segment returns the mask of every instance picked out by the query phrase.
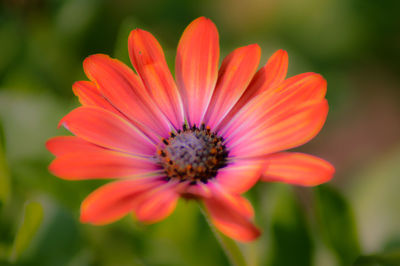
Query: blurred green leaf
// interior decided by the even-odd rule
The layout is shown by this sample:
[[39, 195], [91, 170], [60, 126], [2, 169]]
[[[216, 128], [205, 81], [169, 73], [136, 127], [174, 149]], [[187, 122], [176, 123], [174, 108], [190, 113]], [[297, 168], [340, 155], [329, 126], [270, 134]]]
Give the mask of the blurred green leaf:
[[[74, 261], [76, 257], [85, 253], [88, 251], [82, 244], [86, 242], [80, 238], [80, 231], [78, 228], [78, 222], [75, 216], [74, 218], [71, 212], [61, 206], [51, 204], [50, 206], [46, 206], [46, 219], [43, 223], [43, 228], [41, 228], [40, 236], [33, 247], [34, 252], [29, 257], [29, 265], [51, 266], [55, 265], [60, 266], [68, 266], [70, 261]], [[103, 245], [110, 247], [108, 251], [103, 250], [101, 254], [97, 254], [93, 257], [97, 260], [101, 261], [103, 253], [107, 254], [109, 250], [114, 250], [115, 243], [110, 239], [99, 240]], [[105, 265], [101, 263], [88, 264], [90, 263], [81, 265]], [[99, 227], [101, 233], [104, 227]], [[77, 253], [82, 252], [81, 254]]]
[[[2, 259], [6, 259], [8, 254], [9, 254], [9, 247], [6, 242], [5, 244], [3, 238], [2, 240], [1, 238], [2, 242], [0, 242], [0, 262], [2, 262]], [[4, 265], [2, 264], [0, 263], [0, 265]]]
[[2, 147], [2, 150], [5, 151], [5, 145], [6, 147], [5, 140], [5, 135], [3, 125], [3, 123], [0, 119], [0, 147]]
[[0, 206], [5, 205], [10, 195], [10, 191], [11, 189], [9, 173], [8, 166], [5, 155], [5, 138], [3, 129], [1, 121], [0, 122]]
[[211, 223], [210, 224], [210, 225], [216, 237], [220, 243], [222, 248], [224, 249], [232, 264], [232, 265], [239, 266], [246, 265], [246, 262], [241, 250], [240, 249], [237, 243], [232, 239], [226, 236], [220, 232], [215, 229]]
[[23, 45], [23, 40], [22, 42], [23, 37], [21, 33], [21, 29], [18, 24], [14, 21], [3, 21], [0, 13], [0, 41], [1, 45], [0, 54], [0, 80], [3, 74], [7, 72], [18, 54]]
[[279, 266], [295, 265], [300, 266], [308, 266], [312, 264], [313, 244], [307, 224], [306, 220], [298, 202], [295, 197], [293, 191], [286, 185], [279, 185], [277, 200], [274, 207], [271, 219], [271, 241], [270, 260], [268, 265]]
[[343, 196], [334, 188], [327, 186], [322, 186], [315, 189], [316, 205], [317, 218], [320, 226], [320, 232], [324, 240], [329, 247], [333, 249], [338, 258], [341, 265], [351, 265], [360, 253], [360, 249], [357, 231], [353, 216], [353, 212], [349, 204]]
[[[193, 266], [212, 265], [226, 265], [228, 262], [223, 250], [220, 249], [219, 244], [215, 239], [215, 235], [210, 230], [206, 220], [199, 210], [198, 204], [194, 202], [184, 200], [180, 200], [174, 212], [165, 220], [155, 225], [147, 227], [145, 233], [148, 237], [146, 243], [146, 253], [141, 257], [146, 257], [151, 258], [144, 261], [146, 265], [158, 265], [167, 261], [172, 265], [189, 265]], [[187, 249], [192, 243], [196, 243], [196, 249]], [[200, 250], [207, 250], [207, 256], [198, 252]]]
[[15, 262], [26, 249], [29, 245], [31, 241], [38, 229], [42, 221], [43, 217], [43, 209], [40, 203], [35, 202], [31, 202], [26, 205], [21, 225], [19, 228], [14, 241], [10, 256], [10, 261]]
[[400, 248], [400, 213], [399, 194], [400, 180], [399, 176], [400, 170], [400, 142], [387, 151], [377, 156], [363, 168], [360, 171], [352, 173], [352, 178], [357, 181], [353, 183], [348, 191], [349, 199], [352, 204], [358, 224], [358, 232], [362, 241], [362, 245], [366, 250], [379, 252], [398, 247]]
[[55, 24], [57, 28], [57, 34], [62, 35], [62, 38], [74, 39], [81, 38], [84, 33], [90, 26], [93, 22], [101, 6], [98, 3], [100, 2], [93, 0], [71, 0], [69, 1], [63, 1], [61, 6], [59, 10], [57, 10]]
[[10, 266], [14, 264], [9, 263], [11, 262], [5, 261], [0, 259], [0, 265], [5, 266]]
[[358, 257], [355, 263], [354, 262], [354, 266], [396, 266], [400, 265], [400, 250], [398, 249], [396, 250], [379, 254], [370, 255], [362, 256]]

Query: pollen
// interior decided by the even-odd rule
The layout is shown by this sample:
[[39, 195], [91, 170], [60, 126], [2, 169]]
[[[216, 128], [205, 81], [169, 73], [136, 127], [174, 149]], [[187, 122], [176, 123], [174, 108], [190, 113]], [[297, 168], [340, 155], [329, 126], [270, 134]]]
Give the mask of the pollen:
[[164, 169], [168, 179], [178, 179], [181, 181], [190, 181], [190, 184], [195, 184], [198, 182], [206, 183], [217, 175], [218, 170], [226, 166], [228, 152], [224, 144], [224, 139], [203, 124], [198, 127], [194, 124], [191, 128], [184, 124], [181, 131], [171, 132], [169, 139], [162, 139], [160, 146], [157, 152], [157, 158], [159, 163]]

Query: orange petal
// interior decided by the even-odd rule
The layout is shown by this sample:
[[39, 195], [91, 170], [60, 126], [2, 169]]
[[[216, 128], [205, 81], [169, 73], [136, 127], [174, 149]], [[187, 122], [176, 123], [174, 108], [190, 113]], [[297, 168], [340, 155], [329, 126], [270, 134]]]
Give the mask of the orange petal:
[[83, 64], [86, 75], [95, 83], [103, 96], [116, 108], [133, 122], [137, 127], [148, 135], [154, 142], [158, 142], [161, 137], [167, 137], [170, 130], [170, 126], [167, 120], [158, 108], [149, 94], [146, 90], [140, 78], [128, 67], [121, 62], [105, 55], [97, 54], [86, 58]]
[[276, 114], [281, 113], [286, 110], [290, 110], [310, 103], [322, 100], [324, 98], [326, 91], [326, 82], [321, 75], [313, 73], [304, 73], [290, 78], [285, 81], [278, 87], [266, 91], [252, 99], [249, 103], [240, 110], [225, 127], [221, 129], [221, 133], [233, 134], [234, 131], [240, 131], [240, 126], [247, 122], [254, 124], [258, 124], [263, 125], [271, 113]]
[[278, 153], [270, 155], [266, 158], [266, 163], [268, 166], [261, 179], [262, 181], [273, 182], [281, 182], [304, 186], [315, 186], [327, 182], [332, 178], [335, 171], [334, 167], [327, 161], [311, 155], [300, 153], [283, 152], [285, 153]]
[[235, 157], [250, 157], [261, 156], [275, 152], [293, 148], [303, 144], [307, 142], [317, 135], [325, 122], [328, 111], [328, 105], [326, 100], [322, 100], [324, 101], [299, 107], [293, 110], [285, 110], [281, 113], [271, 114], [269, 119], [266, 120], [264, 125], [256, 127], [255, 129], [243, 130], [243, 135], [237, 135], [232, 141], [230, 152], [230, 156]]
[[269, 59], [266, 64], [258, 73], [254, 78], [248, 89], [249, 96], [252, 95], [257, 95], [269, 89], [277, 86], [284, 81], [286, 77], [288, 66], [288, 55], [286, 51], [281, 49], [275, 52]]
[[167, 65], [162, 48], [153, 35], [146, 31], [137, 28], [130, 33], [128, 44], [130, 58], [133, 65], [143, 82], [149, 93], [159, 108], [176, 128], [180, 128], [184, 122], [183, 115], [183, 110], [181, 100], [174, 80]]
[[76, 152], [59, 156], [50, 164], [49, 169], [52, 174], [61, 178], [71, 180], [93, 179], [106, 178], [118, 178], [132, 176], [142, 175], [153, 173], [158, 170], [158, 166], [148, 159], [130, 156], [129, 155], [118, 152], [97, 148], [97, 150]]
[[176, 79], [178, 87], [182, 96], [183, 101], [187, 118], [190, 125], [201, 123], [207, 107], [211, 98], [216, 82], [218, 73], [219, 49], [219, 38], [217, 29], [211, 20], [204, 17], [200, 17], [192, 22], [185, 30], [179, 42], [176, 59], [175, 67]]
[[233, 193], [243, 193], [250, 189], [258, 180], [264, 169], [264, 165], [256, 162], [242, 160], [238, 160], [229, 164], [225, 168], [219, 169], [218, 174], [216, 177], [216, 181], [225, 189]]
[[117, 115], [121, 115], [122, 114], [106, 100], [101, 94], [94, 83], [89, 81], [78, 81], [73, 84], [72, 88], [75, 95], [78, 96], [80, 103], [84, 106], [95, 106], [108, 110], [117, 114]]
[[123, 180], [110, 183], [103, 186], [93, 192], [82, 202], [81, 209], [81, 215], [80, 220], [84, 223], [90, 223], [99, 225], [111, 223], [121, 218], [133, 210], [137, 199], [142, 193], [160, 186], [166, 182], [164, 181], [159, 181], [160, 177], [153, 177], [151, 178], [146, 178]]
[[137, 201], [135, 205], [134, 212], [137, 219], [143, 222], [148, 223], [154, 223], [162, 220], [169, 216], [174, 210], [176, 206], [179, 196], [179, 194], [175, 192], [173, 188], [174, 184], [168, 183], [156, 189], [154, 189], [143, 194]]
[[283, 82], [286, 76], [288, 65], [288, 55], [286, 51], [282, 50], [279, 50], [273, 54], [268, 61], [265, 66], [258, 71], [253, 78], [251, 82], [239, 100], [232, 109], [229, 113], [224, 119], [219, 126], [219, 128], [223, 127], [226, 123], [230, 121], [235, 114], [248, 102], [253, 98], [259, 94], [268, 90], [272, 89], [276, 87]]
[[325, 79], [319, 74], [310, 72], [297, 75], [287, 79], [276, 88], [265, 92], [265, 95], [277, 95], [280, 101], [289, 101], [294, 100], [298, 103], [305, 103], [308, 101], [313, 101], [320, 100], [324, 98], [327, 90], [327, 83]]
[[151, 156], [155, 154], [156, 148], [154, 144], [136, 128], [124, 119], [106, 110], [95, 107], [80, 107], [75, 109], [65, 116], [59, 123], [62, 124], [70, 131], [79, 137], [89, 142], [108, 148], [139, 155], [149, 155]]
[[220, 184], [216, 182], [210, 181], [208, 185], [214, 198], [218, 200], [216, 201], [220, 201], [230, 209], [234, 209], [239, 213], [244, 216], [248, 218], [250, 218], [254, 217], [254, 210], [252, 206], [248, 200], [236, 193], [233, 193], [228, 190]]
[[100, 147], [75, 136], [57, 136], [59, 137], [54, 137], [50, 139], [46, 142], [46, 147], [53, 155], [58, 156], [59, 156], [70, 153], [77, 152], [95, 151], [103, 148]]
[[[245, 140], [251, 140], [250, 147], [254, 144], [263, 145], [267, 143], [255, 143], [254, 138], [262, 139], [270, 144], [272, 140], [265, 138], [277, 130], [277, 126], [282, 130], [287, 123], [292, 123], [293, 129], [287, 128], [286, 134], [297, 134], [294, 128], [305, 130], [310, 130], [309, 137], [313, 137], [319, 130], [326, 118], [328, 107], [324, 100], [326, 89], [326, 82], [320, 75], [313, 73], [305, 73], [291, 78], [282, 83], [279, 87], [268, 90], [254, 98], [239, 111], [225, 127], [221, 129], [219, 133], [224, 136], [228, 143], [234, 145]], [[285, 148], [291, 148], [304, 143], [310, 139], [299, 133], [297, 140], [295, 136], [291, 136], [296, 139], [295, 143], [283, 142]], [[265, 148], [264, 154], [275, 152], [280, 150], [280, 143], [276, 143], [271, 147], [261, 146], [257, 148], [260, 151]], [[292, 117], [300, 119], [298, 124]], [[321, 113], [316, 113], [319, 109]], [[306, 126], [310, 123], [309, 127]]]
[[250, 203], [245, 199], [238, 195], [228, 193], [220, 190], [218, 191], [214, 191], [213, 197], [205, 198], [204, 201], [206, 207], [211, 217], [212, 222], [220, 231], [226, 235], [239, 241], [246, 242], [254, 240], [260, 235], [260, 231], [250, 220], [254, 213]]
[[261, 48], [256, 44], [246, 46], [244, 47], [238, 48], [231, 53], [224, 59], [219, 72], [218, 81], [206, 114], [205, 119], [206, 124], [212, 128], [216, 128], [218, 124], [227, 114], [236, 103], [242, 95], [252, 78], [258, 66], [261, 54]]

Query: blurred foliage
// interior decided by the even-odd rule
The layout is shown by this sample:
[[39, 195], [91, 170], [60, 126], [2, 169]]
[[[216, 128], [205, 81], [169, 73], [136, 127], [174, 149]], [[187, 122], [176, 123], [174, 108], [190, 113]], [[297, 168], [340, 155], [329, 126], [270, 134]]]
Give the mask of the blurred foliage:
[[351, 265], [360, 253], [360, 249], [358, 241], [358, 235], [352, 211], [346, 199], [336, 190], [328, 186], [325, 185], [315, 189], [315, 197], [317, 217], [321, 235], [329, 246], [332, 248], [338, 257], [341, 265]]
[[[242, 0], [193, 1], [179, 0], [152, 0], [148, 1], [108, 0], [6, 0], [0, 2], [0, 202], [0, 265], [82, 266], [87, 265], [113, 266], [118, 265], [228, 265], [228, 261], [196, 204], [183, 201], [169, 218], [157, 224], [146, 226], [129, 217], [111, 225], [96, 227], [79, 223], [79, 206], [84, 197], [104, 181], [69, 182], [55, 178], [48, 173], [47, 167], [52, 158], [43, 146], [48, 137], [67, 133], [56, 128], [59, 119], [78, 104], [71, 90], [72, 82], [85, 78], [82, 68], [82, 60], [92, 53], [107, 53], [130, 65], [126, 40], [131, 29], [138, 27], [151, 31], [163, 46], [168, 63], [173, 68], [176, 45], [183, 30], [190, 21], [201, 15], [209, 17], [217, 24], [220, 34], [221, 56], [226, 56], [233, 48], [256, 42], [262, 47], [262, 65], [276, 49], [287, 49], [290, 59], [289, 75], [310, 71], [321, 73], [328, 81], [328, 98], [331, 108], [326, 126], [315, 140], [300, 149], [328, 159], [336, 166], [337, 172], [332, 184], [314, 189], [293, 189], [286, 185], [260, 184], [246, 194], [255, 205], [257, 223], [264, 232], [261, 238], [252, 244], [240, 245], [248, 265], [400, 265], [398, 253], [400, 246], [399, 188], [400, 107], [400, 21], [398, 17], [400, 1], [347, 0], [248, 0], [245, 5]], [[34, 203], [26, 206], [24, 220], [20, 222], [26, 202], [40, 202], [43, 210]], [[12, 249], [18, 257], [15, 264], [8, 260]]]
[[[300, 205], [292, 191], [286, 186], [282, 186], [277, 189], [279, 189], [278, 194], [271, 218], [271, 232], [268, 237], [271, 238], [270, 257], [270, 261], [268, 265], [278, 266], [291, 265], [306, 266], [312, 264], [313, 246], [312, 239], [310, 235], [310, 230], [308, 229], [308, 225]], [[287, 254], [290, 249], [290, 256]]]
[[21, 224], [17, 232], [9, 257], [11, 262], [15, 262], [26, 248], [29, 246], [30, 242], [37, 231], [42, 221], [43, 217], [43, 208], [39, 203], [35, 202], [30, 202], [25, 207], [24, 214], [22, 219]]
[[5, 157], [5, 141], [4, 132], [1, 121], [0, 122], [0, 210], [1, 212], [1, 207], [6, 204], [11, 192], [11, 188], [10, 181], [9, 172], [6, 158]]
[[359, 257], [354, 264], [354, 266], [396, 266], [400, 265], [400, 250], [395, 250], [397, 251], [387, 252], [381, 254], [362, 256]]

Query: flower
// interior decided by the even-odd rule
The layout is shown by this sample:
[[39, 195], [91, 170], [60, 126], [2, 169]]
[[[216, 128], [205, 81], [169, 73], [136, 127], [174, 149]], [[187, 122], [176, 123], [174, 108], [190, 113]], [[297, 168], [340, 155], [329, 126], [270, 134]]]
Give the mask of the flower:
[[288, 57], [286, 51], [280, 50], [273, 54], [264, 67], [257, 71], [261, 54], [260, 46], [254, 44], [238, 48], [227, 56], [218, 71], [219, 53], [219, 38], [217, 30], [211, 20], [201, 17], [192, 22], [185, 30], [178, 45], [175, 66], [175, 81], [169, 70], [161, 46], [150, 32], [139, 29], [132, 30], [128, 42], [130, 58], [136, 72], [117, 60], [101, 54], [89, 56], [83, 63], [84, 70], [90, 81], [77, 81], [72, 88], [82, 105], [65, 116], [59, 123], [75, 135], [55, 137], [49, 140], [45, 146], [57, 157], [49, 167], [50, 172], [61, 178], [69, 180], [98, 179], [118, 179], [92, 192], [82, 203], [80, 221], [93, 224], [106, 224], [117, 220], [129, 213], [133, 213], [138, 220], [149, 223], [157, 222], [171, 214], [180, 198], [202, 201], [214, 224], [223, 234], [240, 241], [252, 241], [260, 235], [260, 231], [253, 223], [254, 212], [250, 203], [241, 195], [259, 181], [276, 181], [306, 186], [318, 185], [331, 179], [335, 168], [328, 162], [313, 156], [295, 152], [280, 152], [302, 145], [314, 137], [324, 124], [328, 111], [328, 106], [325, 96], [327, 83], [319, 74], [305, 73], [286, 79]]

